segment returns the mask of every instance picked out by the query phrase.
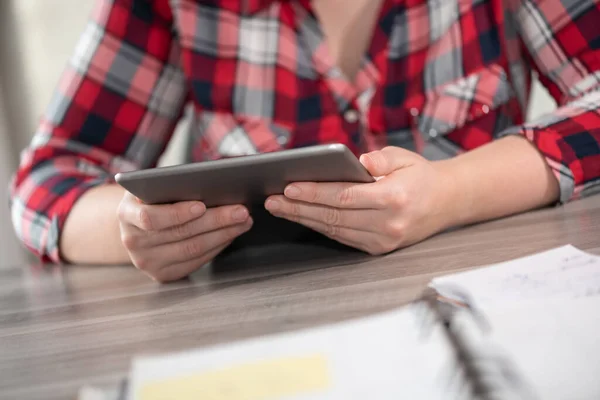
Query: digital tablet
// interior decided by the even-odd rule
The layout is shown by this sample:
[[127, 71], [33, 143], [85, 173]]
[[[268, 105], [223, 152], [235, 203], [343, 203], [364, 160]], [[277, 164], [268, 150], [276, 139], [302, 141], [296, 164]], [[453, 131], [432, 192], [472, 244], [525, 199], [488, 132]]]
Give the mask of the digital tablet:
[[345, 182], [368, 183], [375, 180], [349, 149], [343, 144], [327, 144], [254, 155], [237, 157], [175, 166], [163, 167], [120, 173], [115, 176], [116, 182], [147, 204], [161, 204], [192, 200], [202, 201], [208, 207], [236, 204], [243, 204], [250, 207], [262, 205], [268, 196], [283, 193], [285, 187], [292, 182]]

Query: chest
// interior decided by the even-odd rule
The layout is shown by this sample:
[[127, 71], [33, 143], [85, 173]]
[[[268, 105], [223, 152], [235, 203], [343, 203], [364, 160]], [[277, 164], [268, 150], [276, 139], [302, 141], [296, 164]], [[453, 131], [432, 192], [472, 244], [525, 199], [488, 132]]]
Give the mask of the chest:
[[379, 16], [382, 0], [356, 0], [352, 1], [342, 0], [316, 0], [311, 3], [321, 27], [326, 44], [333, 62], [348, 79], [354, 80], [365, 52], [372, 40], [374, 26]]

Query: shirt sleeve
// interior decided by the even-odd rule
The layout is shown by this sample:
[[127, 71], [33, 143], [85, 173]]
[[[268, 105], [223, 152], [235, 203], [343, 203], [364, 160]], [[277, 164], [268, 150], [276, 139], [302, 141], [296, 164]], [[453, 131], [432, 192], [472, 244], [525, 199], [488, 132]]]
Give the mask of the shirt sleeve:
[[117, 172], [154, 166], [169, 140], [181, 115], [186, 95], [185, 83], [179, 60], [180, 52], [173, 30], [172, 16], [167, 0], [99, 0], [97, 5], [60, 80], [50, 105], [46, 111], [30, 144], [22, 153], [19, 167], [11, 182], [11, 217], [17, 235], [30, 250], [44, 261], [61, 262], [58, 244], [63, 225], [68, 214], [79, 197], [90, 188], [111, 182]]
[[511, 128], [502, 134], [521, 134], [533, 142], [546, 159], [560, 184], [560, 201], [564, 202], [596, 193], [600, 190], [600, 0], [563, 1], [559, 0], [518, 0], [513, 2], [517, 30], [542, 83], [557, 102], [558, 107], [555, 111], [527, 124]]

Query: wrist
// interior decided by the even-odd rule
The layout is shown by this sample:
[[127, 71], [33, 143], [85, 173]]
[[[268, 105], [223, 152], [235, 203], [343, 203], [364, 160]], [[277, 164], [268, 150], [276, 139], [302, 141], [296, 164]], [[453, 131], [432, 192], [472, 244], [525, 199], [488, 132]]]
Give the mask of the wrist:
[[448, 229], [468, 223], [473, 207], [473, 200], [472, 191], [468, 184], [470, 179], [463, 177], [460, 159], [454, 158], [451, 159], [433, 162], [434, 168], [438, 171], [441, 195], [441, 208], [442, 230]]

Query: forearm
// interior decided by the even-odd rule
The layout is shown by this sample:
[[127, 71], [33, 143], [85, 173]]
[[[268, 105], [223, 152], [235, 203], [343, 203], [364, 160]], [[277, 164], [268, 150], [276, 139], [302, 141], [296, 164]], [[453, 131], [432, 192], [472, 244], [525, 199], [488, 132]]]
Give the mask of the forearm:
[[549, 205], [559, 199], [559, 184], [552, 171], [534, 145], [524, 138], [517, 136], [511, 136], [496, 141], [451, 159], [438, 162], [438, 166], [447, 174], [449, 186], [448, 212], [450, 216], [448, 226], [464, 225], [506, 216]]
[[104, 185], [89, 190], [75, 203], [66, 220], [59, 243], [62, 258], [71, 263], [84, 264], [121, 264], [130, 262], [128, 255], [120, 239], [120, 231], [117, 216], [117, 210], [124, 193], [124, 189], [116, 185]]

